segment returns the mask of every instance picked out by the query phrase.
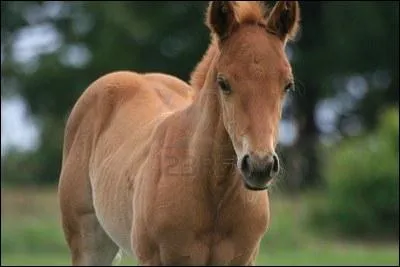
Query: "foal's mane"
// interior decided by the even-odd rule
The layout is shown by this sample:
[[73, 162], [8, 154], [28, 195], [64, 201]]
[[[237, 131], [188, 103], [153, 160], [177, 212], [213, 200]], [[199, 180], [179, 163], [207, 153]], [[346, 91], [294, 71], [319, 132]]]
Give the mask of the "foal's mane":
[[[266, 18], [269, 11], [267, 7], [263, 2], [257, 1], [241, 2], [243, 1], [234, 1], [234, 13], [236, 21], [240, 24], [251, 24], [266, 25]], [[206, 52], [203, 56], [201, 60], [191, 74], [190, 81], [191, 86], [197, 91], [198, 91], [203, 87], [209, 67], [215, 55], [219, 50], [217, 37], [215, 33], [211, 32], [211, 40], [208, 48]], [[208, 27], [211, 27], [208, 24], [210, 11], [209, 13], [209, 9], [206, 14], [206, 18], [205, 22]]]

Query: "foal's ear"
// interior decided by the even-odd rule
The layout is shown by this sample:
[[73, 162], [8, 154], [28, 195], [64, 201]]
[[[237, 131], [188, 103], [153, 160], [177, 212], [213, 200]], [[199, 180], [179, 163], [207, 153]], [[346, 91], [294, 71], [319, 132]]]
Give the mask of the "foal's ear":
[[235, 27], [238, 23], [235, 17], [234, 9], [234, 5], [233, 1], [210, 1], [207, 12], [206, 21], [207, 26], [209, 27], [211, 31], [215, 33], [218, 37], [220, 41], [224, 40], [226, 38], [231, 34]]
[[300, 10], [299, 6], [298, 1], [278, 1], [270, 12], [267, 18], [267, 31], [278, 36], [285, 44], [287, 40], [294, 38], [297, 33], [299, 27], [300, 15]]

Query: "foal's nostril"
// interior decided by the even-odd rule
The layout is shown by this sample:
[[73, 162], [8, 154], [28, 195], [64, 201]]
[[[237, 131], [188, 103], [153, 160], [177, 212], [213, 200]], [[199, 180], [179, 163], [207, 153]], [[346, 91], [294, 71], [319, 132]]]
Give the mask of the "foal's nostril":
[[249, 155], [245, 155], [242, 160], [241, 165], [241, 169], [243, 173], [248, 173], [250, 170]]
[[264, 181], [265, 179], [269, 179], [273, 177], [278, 173], [279, 169], [279, 159], [274, 153], [264, 157], [260, 157], [251, 153], [244, 155], [240, 163], [240, 168], [243, 175], [250, 179], [255, 180]]
[[273, 155], [273, 167], [272, 169], [273, 173], [277, 173], [279, 170], [279, 160], [277, 156], [275, 155]]

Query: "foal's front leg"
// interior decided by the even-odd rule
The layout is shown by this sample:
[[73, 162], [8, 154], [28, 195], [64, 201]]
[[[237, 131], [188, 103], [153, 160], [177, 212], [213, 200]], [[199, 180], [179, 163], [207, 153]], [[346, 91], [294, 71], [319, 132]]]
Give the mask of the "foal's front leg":
[[174, 242], [177, 240], [172, 240], [167, 243], [154, 245], [144, 248], [142, 247], [142, 252], [146, 251], [147, 253], [140, 254], [139, 259], [139, 265], [144, 266], [202, 266], [207, 265], [209, 258], [209, 249], [207, 245], [200, 242], [191, 242], [190, 244], [178, 245]]

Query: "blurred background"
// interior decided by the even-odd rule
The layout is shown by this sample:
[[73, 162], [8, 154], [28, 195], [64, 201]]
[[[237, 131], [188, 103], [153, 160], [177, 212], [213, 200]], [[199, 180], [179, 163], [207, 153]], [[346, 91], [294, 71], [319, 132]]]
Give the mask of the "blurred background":
[[[296, 91], [287, 96], [280, 130], [279, 152], [284, 171], [270, 193], [272, 216], [271, 226], [262, 243], [257, 265], [399, 265], [399, 231], [399, 109], [399, 2], [381, 1], [355, 2], [311, 1], [301, 2], [302, 28], [295, 42], [286, 46], [296, 79]], [[60, 1], [1, 2], [1, 265], [65, 265], [70, 263], [68, 250], [61, 229], [56, 192], [61, 163], [64, 126], [68, 115], [76, 100], [87, 86], [101, 75], [118, 70], [164, 72], [186, 80], [208, 46], [209, 34], [203, 23], [207, 2], [201, 1], [182, 2], [174, 1], [114, 1], [110, 2]], [[136, 264], [133, 259], [124, 259], [122, 264]]]

